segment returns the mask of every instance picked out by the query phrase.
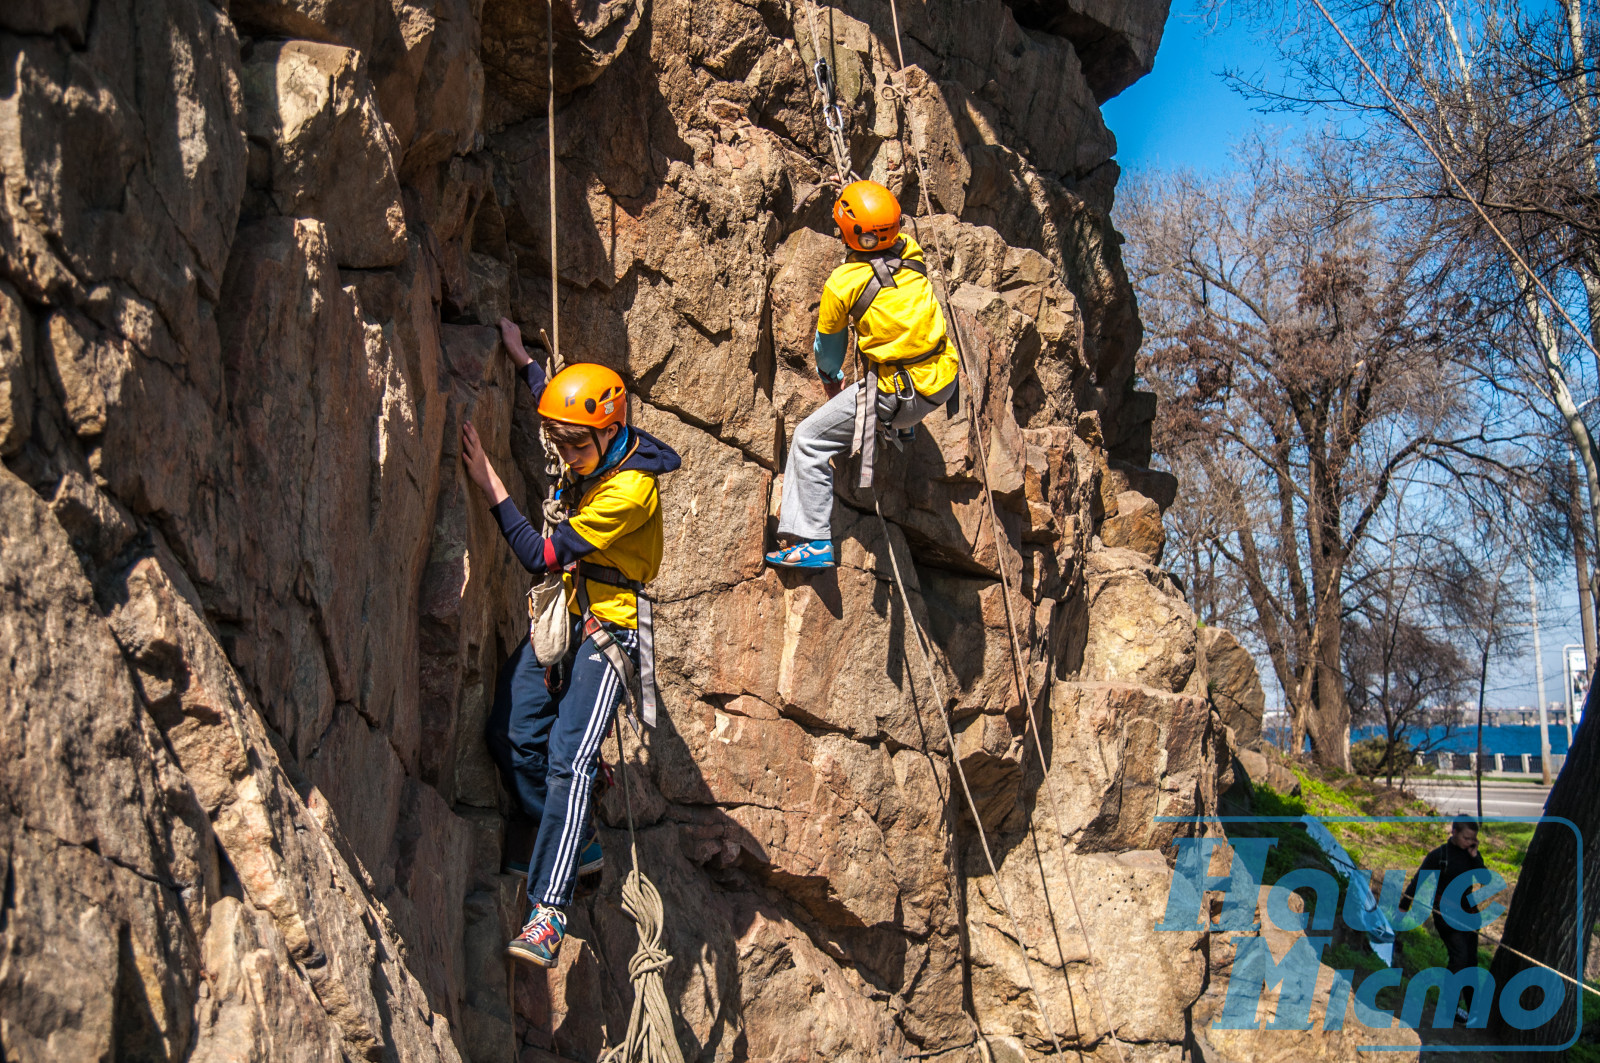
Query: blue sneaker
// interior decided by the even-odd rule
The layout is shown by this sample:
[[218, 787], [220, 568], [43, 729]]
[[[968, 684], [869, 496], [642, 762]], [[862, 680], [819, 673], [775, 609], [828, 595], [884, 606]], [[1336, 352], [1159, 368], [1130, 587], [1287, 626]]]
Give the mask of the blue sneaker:
[[536, 905], [530, 919], [519, 934], [506, 947], [507, 954], [512, 957], [545, 968], [553, 967], [556, 962], [556, 957], [564, 937], [566, 918], [562, 910], [552, 906]]
[[601, 846], [597, 838], [592, 838], [581, 852], [576, 876], [581, 877], [594, 873], [602, 871], [604, 866], [604, 859]]
[[766, 563], [776, 566], [803, 569], [819, 569], [836, 567], [832, 540], [813, 540], [806, 542], [802, 542], [764, 554]]

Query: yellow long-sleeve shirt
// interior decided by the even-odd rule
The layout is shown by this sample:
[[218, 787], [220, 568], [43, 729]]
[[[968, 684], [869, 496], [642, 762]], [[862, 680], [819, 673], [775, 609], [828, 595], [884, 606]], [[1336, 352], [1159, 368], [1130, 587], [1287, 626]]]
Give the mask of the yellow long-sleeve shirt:
[[[940, 355], [905, 368], [917, 392], [933, 396], [954, 381], [959, 369], [958, 359], [947, 338], [945, 321], [930, 280], [914, 270], [902, 268], [895, 275], [896, 287], [883, 286], [857, 325], [858, 346], [864, 356], [875, 365], [880, 391], [894, 391], [893, 375], [900, 366], [895, 365], [940, 349]], [[874, 275], [871, 263], [849, 260], [835, 269], [825, 284], [820, 302], [817, 332], [826, 335], [839, 333], [849, 322], [848, 311]], [[904, 236], [903, 260], [924, 261], [923, 251], [912, 237]]]

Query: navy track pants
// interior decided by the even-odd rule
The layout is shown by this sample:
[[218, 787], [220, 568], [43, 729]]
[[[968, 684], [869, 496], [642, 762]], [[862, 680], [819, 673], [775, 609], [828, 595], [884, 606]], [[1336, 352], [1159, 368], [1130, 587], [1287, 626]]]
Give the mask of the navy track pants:
[[[583, 639], [564, 661], [568, 679], [557, 695], [546, 686], [546, 668], [539, 663], [525, 638], [502, 666], [497, 680], [495, 704], [487, 728], [488, 745], [506, 786], [526, 815], [539, 825], [528, 869], [527, 892], [530, 903], [563, 906], [570, 903], [580, 854], [588, 829], [594, 776], [601, 745], [624, 693], [618, 675], [590, 639]], [[637, 631], [607, 626], [620, 645], [637, 661]]]

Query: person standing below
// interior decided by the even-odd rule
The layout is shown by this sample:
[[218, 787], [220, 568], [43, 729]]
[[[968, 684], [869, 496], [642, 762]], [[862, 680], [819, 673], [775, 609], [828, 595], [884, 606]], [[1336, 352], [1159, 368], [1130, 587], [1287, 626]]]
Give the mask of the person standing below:
[[[1448, 841], [1427, 854], [1402, 894], [1400, 910], [1407, 911], [1413, 902], [1422, 874], [1429, 872], [1437, 873], [1438, 878], [1433, 897], [1433, 925], [1446, 949], [1448, 970], [1453, 974], [1476, 967], [1478, 962], [1478, 935], [1476, 930], [1454, 927], [1442, 904], [1451, 884], [1463, 875], [1487, 867], [1479, 854], [1477, 842], [1479, 826], [1477, 821], [1463, 818], [1453, 821]], [[1467, 986], [1462, 991], [1455, 1018], [1458, 1023], [1467, 1023], [1471, 1009], [1473, 989]]]
[[539, 662], [528, 639], [522, 639], [499, 673], [486, 739], [504, 782], [525, 815], [538, 826], [525, 884], [532, 915], [506, 949], [512, 957], [545, 967], [553, 966], [565, 932], [566, 912], [578, 874], [602, 865], [598, 842], [591, 840], [590, 801], [600, 748], [623, 694], [623, 679], [595, 641], [602, 627], [639, 667], [638, 594], [657, 574], [663, 558], [663, 524], [656, 479], [680, 466], [680, 458], [667, 444], [626, 423], [626, 395], [621, 377], [601, 365], [576, 362], [546, 381], [543, 369], [525, 352], [516, 325], [502, 318], [502, 336], [538, 406], [546, 433], [565, 466], [558, 494], [572, 515], [544, 537], [518, 510], [489, 461], [471, 422], [462, 425], [462, 459], [471, 478], [486, 496], [498, 526], [521, 563], [532, 574], [562, 569], [574, 628], [563, 660]]
[[[849, 253], [824, 284], [813, 350], [828, 401], [800, 423], [793, 438], [785, 472], [778, 536], [788, 543], [764, 556], [774, 566], [809, 569], [832, 568], [836, 563], [832, 539], [833, 473], [830, 460], [848, 454], [854, 441], [858, 401], [870, 400], [876, 419], [904, 434], [955, 395], [960, 362], [947, 339], [945, 319], [926, 273], [923, 250], [913, 238], [900, 234], [902, 212], [892, 192], [874, 181], [857, 181], [844, 188], [834, 208], [834, 218]], [[841, 389], [849, 323], [855, 326], [859, 350], [875, 369], [874, 377]]]

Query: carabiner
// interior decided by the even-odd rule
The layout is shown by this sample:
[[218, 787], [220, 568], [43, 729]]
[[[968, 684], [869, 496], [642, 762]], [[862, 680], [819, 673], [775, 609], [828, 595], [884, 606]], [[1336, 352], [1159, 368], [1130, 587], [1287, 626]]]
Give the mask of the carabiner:
[[819, 56], [814, 63], [814, 76], [819, 91], [822, 95], [825, 107], [834, 105], [836, 97], [836, 92], [831, 70], [826, 59]]
[[909, 403], [914, 399], [916, 392], [909, 373], [904, 368], [895, 370], [891, 378], [894, 385], [894, 393], [897, 399], [904, 403]]

